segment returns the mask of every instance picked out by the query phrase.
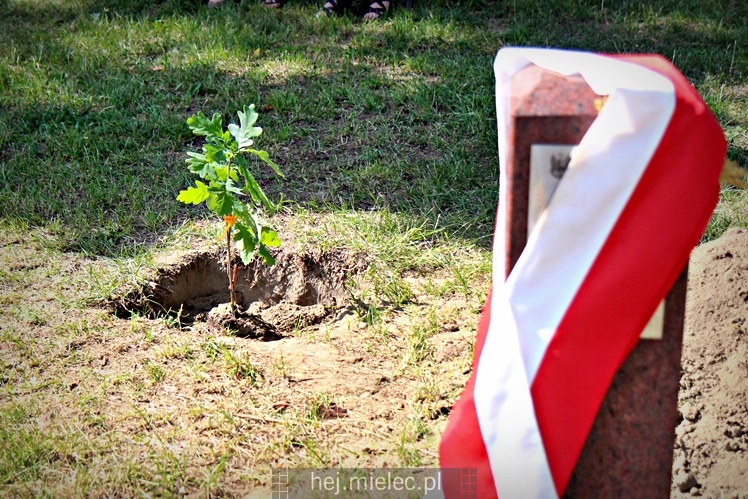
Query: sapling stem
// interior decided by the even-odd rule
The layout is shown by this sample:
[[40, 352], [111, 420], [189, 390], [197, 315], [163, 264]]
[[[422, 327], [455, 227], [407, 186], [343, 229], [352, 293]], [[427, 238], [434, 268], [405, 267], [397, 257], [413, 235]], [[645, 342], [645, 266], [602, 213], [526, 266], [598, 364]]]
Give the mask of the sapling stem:
[[235, 287], [236, 269], [233, 268], [232, 258], [231, 237], [231, 227], [229, 227], [226, 233], [227, 241], [227, 262], [226, 264], [229, 281], [230, 299], [230, 307], [232, 314], [236, 315], [236, 300]]
[[234, 265], [233, 268], [233, 273], [231, 281], [231, 284], [234, 288], [234, 292], [235, 300], [236, 302], [236, 279], [238, 267], [238, 265]]

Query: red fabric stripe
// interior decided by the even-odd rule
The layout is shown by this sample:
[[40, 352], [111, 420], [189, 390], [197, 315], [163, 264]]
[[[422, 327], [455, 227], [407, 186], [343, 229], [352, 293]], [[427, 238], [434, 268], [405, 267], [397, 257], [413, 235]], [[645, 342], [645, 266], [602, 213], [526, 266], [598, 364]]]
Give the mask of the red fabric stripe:
[[718, 177], [725, 157], [726, 143], [720, 127], [696, 92], [668, 61], [658, 56], [618, 56], [618, 58], [648, 67], [668, 77], [676, 88], [676, 108], [670, 123], [648, 167], [570, 306], [547, 350], [532, 386], [532, 393], [539, 426], [557, 490], [561, 496], [569, 480], [601, 403], [616, 372], [638, 340], [638, 336], [661, 300], [674, 283], [706, 226], [718, 199], [719, 189]]
[[[490, 314], [492, 293], [490, 290], [479, 320], [475, 345], [472, 372], [464, 390], [451, 410], [446, 429], [441, 439], [439, 451], [441, 468], [477, 468], [477, 497], [484, 499], [498, 499], [490, 466], [487, 450], [480, 430], [474, 398], [474, 390], [478, 359], [484, 346], [490, 320]], [[471, 496], [462, 496], [461, 484], [450, 481], [442, 481], [442, 488], [445, 499], [458, 499]]]

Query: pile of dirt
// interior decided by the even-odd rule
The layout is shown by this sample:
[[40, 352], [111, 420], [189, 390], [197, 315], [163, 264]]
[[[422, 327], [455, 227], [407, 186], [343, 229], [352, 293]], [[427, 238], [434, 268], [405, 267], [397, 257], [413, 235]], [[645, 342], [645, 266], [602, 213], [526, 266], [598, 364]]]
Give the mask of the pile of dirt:
[[748, 232], [733, 228], [716, 240], [696, 248], [691, 256], [682, 360], [682, 371], [679, 407], [683, 420], [677, 427], [673, 471], [672, 498], [699, 496], [718, 498], [748, 498]]

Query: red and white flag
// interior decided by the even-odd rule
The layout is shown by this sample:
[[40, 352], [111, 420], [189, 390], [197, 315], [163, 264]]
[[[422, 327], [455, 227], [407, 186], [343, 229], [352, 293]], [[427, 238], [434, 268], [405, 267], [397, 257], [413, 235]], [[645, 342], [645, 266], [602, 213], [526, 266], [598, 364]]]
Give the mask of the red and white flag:
[[[607, 55], [546, 49], [510, 48], [500, 50], [495, 61], [497, 114], [501, 171], [499, 203], [494, 243], [493, 286], [479, 323], [471, 377], [451, 413], [440, 447], [441, 468], [477, 468], [478, 489], [476, 495], [463, 495], [459, 483], [445, 483], [445, 498], [550, 498], [562, 496], [609, 385], [647, 323], [676, 280], [705, 229], [719, 196], [719, 177], [727, 146], [720, 126], [692, 86], [665, 58], [647, 55]], [[510, 78], [521, 69], [532, 64], [565, 75], [580, 74], [595, 93], [610, 97], [572, 156], [571, 163], [531, 233], [522, 254], [506, 280], [504, 264], [506, 212], [505, 170]]]

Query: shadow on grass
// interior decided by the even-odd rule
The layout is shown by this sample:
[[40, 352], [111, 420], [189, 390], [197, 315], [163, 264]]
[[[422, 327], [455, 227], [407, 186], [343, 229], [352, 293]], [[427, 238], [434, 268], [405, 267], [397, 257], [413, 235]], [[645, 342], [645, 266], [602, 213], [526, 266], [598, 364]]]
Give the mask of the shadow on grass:
[[[495, 210], [497, 161], [492, 60], [503, 45], [540, 45], [608, 52], [654, 52], [672, 59], [697, 86], [713, 81], [742, 86], [748, 59], [739, 46], [746, 39], [745, 6], [742, 2], [631, 2], [609, 7], [599, 2], [442, 2], [394, 11], [384, 23], [364, 23], [350, 16], [316, 21], [313, 2], [291, 2], [280, 12], [262, 8], [248, 1], [209, 11], [197, 0], [99, 2], [82, 0], [78, 3], [0, 2], [0, 43], [9, 50], [0, 68], [1, 97], [0, 156], [4, 169], [0, 178], [1, 216], [40, 225], [54, 219], [61, 223], [67, 248], [109, 255], [168, 230], [181, 220], [204, 212], [177, 204], [174, 196], [192, 181], [183, 165], [184, 151], [196, 148], [184, 120], [194, 112], [222, 113], [227, 123], [244, 104], [257, 103], [266, 132], [259, 144], [281, 165], [288, 179], [279, 184], [268, 171], [257, 176], [272, 198], [280, 196], [311, 210], [345, 207], [360, 210], [390, 209], [458, 230], [458, 236], [488, 244]], [[745, 115], [721, 114], [745, 127]], [[745, 149], [731, 145], [733, 154], [745, 159]]]

